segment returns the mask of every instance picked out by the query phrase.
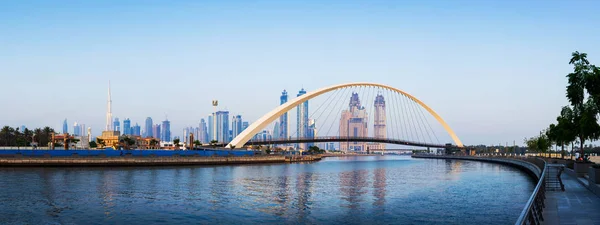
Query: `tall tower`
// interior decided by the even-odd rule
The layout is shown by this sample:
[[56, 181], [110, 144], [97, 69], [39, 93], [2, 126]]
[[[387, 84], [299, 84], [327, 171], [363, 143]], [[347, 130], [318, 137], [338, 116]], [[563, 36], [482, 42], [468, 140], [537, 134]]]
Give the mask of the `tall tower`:
[[154, 137], [153, 130], [152, 131], [153, 121], [151, 117], [147, 117], [145, 121], [145, 132], [144, 137]]
[[[297, 106], [297, 137], [300, 138], [305, 138], [307, 134], [308, 128], [308, 101], [306, 101]], [[307, 93], [304, 89], [301, 89], [298, 94], [297, 97], [299, 97]], [[307, 150], [306, 149], [306, 143], [301, 143], [303, 144], [299, 144], [299, 148]]]
[[[280, 138], [286, 139], [289, 138], [289, 124], [288, 126], [289, 117], [288, 112], [285, 112], [280, 118], [279, 124], [280, 128], [278, 129], [279, 133], [273, 135], [277, 135]], [[282, 94], [280, 98], [280, 105], [287, 103], [288, 99], [288, 94], [286, 90], [283, 90]]]
[[68, 127], [67, 120], [66, 117], [63, 123], [63, 131], [62, 129], [63, 134], [67, 134], [68, 132]]
[[[386, 127], [386, 113], [385, 109], [386, 109], [384, 97], [380, 94], [376, 96], [374, 103], [375, 112], [374, 119], [374, 138], [384, 139], [387, 138]], [[377, 149], [385, 149], [385, 144], [383, 143], [379, 143], [381, 144], [377, 144]]]
[[110, 82], [109, 80], [108, 91], [108, 96], [107, 109], [106, 122], [106, 126], [105, 131], [112, 131], [112, 121], [113, 123], [112, 116], [112, 104], [111, 95]]

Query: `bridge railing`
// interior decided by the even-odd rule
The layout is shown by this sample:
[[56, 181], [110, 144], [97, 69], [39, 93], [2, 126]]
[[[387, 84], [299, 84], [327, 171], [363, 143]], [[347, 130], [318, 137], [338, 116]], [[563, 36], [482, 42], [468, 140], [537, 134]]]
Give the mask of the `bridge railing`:
[[384, 139], [372, 137], [355, 137], [333, 136], [324, 136], [322, 137], [307, 137], [285, 138], [265, 140], [258, 140], [252, 139], [245, 144], [252, 145], [256, 143], [266, 143], [289, 142], [308, 142], [312, 141], [319, 142], [325, 142], [327, 141], [338, 142], [342, 141], [347, 142], [383, 142], [388, 143], [408, 145], [423, 146], [430, 146], [440, 148], [449, 147], [445, 145], [427, 143], [421, 142], [409, 141], [397, 139], [392, 139], [388, 138]]

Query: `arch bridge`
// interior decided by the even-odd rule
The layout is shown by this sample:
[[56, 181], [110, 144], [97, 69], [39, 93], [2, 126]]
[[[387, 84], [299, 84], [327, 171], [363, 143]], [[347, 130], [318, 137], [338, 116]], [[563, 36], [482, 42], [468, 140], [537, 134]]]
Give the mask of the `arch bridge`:
[[[397, 88], [382, 84], [365, 82], [357, 82], [353, 83], [347, 83], [329, 86], [301, 95], [279, 106], [267, 113], [250, 125], [242, 132], [233, 139], [230, 143], [225, 146], [228, 148], [241, 148], [247, 145], [285, 144], [294, 143], [343, 142], [360, 142], [383, 143], [423, 147], [448, 147], [444, 144], [438, 143], [430, 143], [413, 137], [413, 140], [407, 140], [407, 137], [389, 137], [388, 133], [400, 133], [399, 129], [398, 120], [405, 124], [406, 129], [417, 132], [425, 130], [427, 126], [421, 125], [422, 121], [416, 121], [422, 116], [418, 114], [418, 110], [424, 110], [439, 123], [450, 137], [454, 143], [455, 147], [464, 148], [463, 144], [456, 134], [444, 120], [434, 110], [417, 98]], [[346, 133], [346, 135], [329, 135], [318, 137], [310, 137], [302, 136], [294, 137], [288, 136], [281, 138], [266, 140], [254, 140], [253, 138], [264, 130], [268, 126], [284, 116], [291, 110], [312, 99], [319, 96], [334, 92], [341, 92], [340, 90], [352, 89], [352, 94], [355, 95], [354, 90], [366, 90], [366, 88], [374, 88], [380, 92], [385, 91], [391, 95], [397, 95], [400, 97], [392, 96], [387, 98], [396, 101], [389, 106], [387, 111], [395, 110], [397, 116], [392, 118], [384, 113], [383, 115], [375, 115], [384, 121], [391, 119], [393, 121], [388, 121], [388, 131], [379, 132], [376, 137], [368, 137], [364, 135], [356, 135], [356, 129], [353, 135]], [[338, 100], [332, 100], [329, 102], [322, 103], [327, 107], [333, 104], [338, 104]], [[401, 104], [398, 102], [404, 102], [403, 98], [407, 99], [407, 103], [417, 105], [415, 106]], [[364, 106], [361, 107], [359, 101], [357, 109], [364, 110]], [[351, 98], [350, 108], [352, 108], [353, 101]], [[420, 125], [417, 130], [415, 123]], [[412, 113], [409, 118], [408, 113]], [[384, 105], [383, 110], [387, 107]]]

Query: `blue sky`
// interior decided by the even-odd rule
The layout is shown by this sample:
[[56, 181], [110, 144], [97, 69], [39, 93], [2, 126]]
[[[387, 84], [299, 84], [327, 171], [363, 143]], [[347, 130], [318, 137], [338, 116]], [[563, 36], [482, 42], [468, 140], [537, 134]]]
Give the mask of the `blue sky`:
[[521, 144], [523, 137], [534, 135], [555, 120], [562, 106], [568, 104], [564, 96], [570, 53], [576, 50], [587, 52], [592, 63], [600, 64], [600, 31], [595, 28], [600, 20], [598, 1], [505, 1], [3, 1], [0, 5], [0, 75], [2, 82], [0, 124], [34, 127], [48, 125], [59, 129], [64, 118], [91, 126], [97, 134], [104, 126], [107, 82], [112, 81], [113, 114], [121, 119], [127, 117], [141, 125], [148, 115], [158, 121], [169, 115], [176, 136], [184, 126], [195, 125], [212, 110], [211, 99], [219, 99], [221, 107], [252, 121], [276, 106], [283, 88], [295, 94], [302, 87], [310, 91], [325, 86], [344, 82], [365, 81], [384, 83], [404, 90], [420, 98], [444, 117], [466, 144], [495, 144], [516, 141]]

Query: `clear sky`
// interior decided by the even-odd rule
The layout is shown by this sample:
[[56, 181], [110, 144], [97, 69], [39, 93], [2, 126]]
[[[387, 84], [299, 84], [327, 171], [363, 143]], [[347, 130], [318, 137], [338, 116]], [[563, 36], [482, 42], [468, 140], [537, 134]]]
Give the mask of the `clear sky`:
[[0, 125], [37, 127], [48, 125], [60, 130], [64, 118], [68, 118], [70, 128], [75, 121], [91, 126], [96, 134], [104, 127], [108, 79], [112, 82], [113, 114], [122, 120], [127, 117], [143, 126], [144, 119], [149, 116], [157, 123], [168, 115], [174, 135], [180, 135], [182, 127], [194, 125], [212, 111], [211, 100], [218, 98], [223, 108], [252, 121], [278, 105], [282, 88], [294, 95], [303, 87], [308, 90], [344, 82], [365, 81], [382, 83], [402, 89], [418, 97], [440, 113], [466, 144], [522, 143], [524, 137], [534, 135], [556, 119], [562, 105], [568, 104], [564, 96], [570, 53], [576, 50], [588, 53], [591, 63], [600, 64], [599, 1], [554, 1], [550, 0], [530, 1], [444, 1], [200, 1], [105, 0], [101, 1], [1, 1], [0, 6], [0, 76], [2, 92], [0, 96]]

